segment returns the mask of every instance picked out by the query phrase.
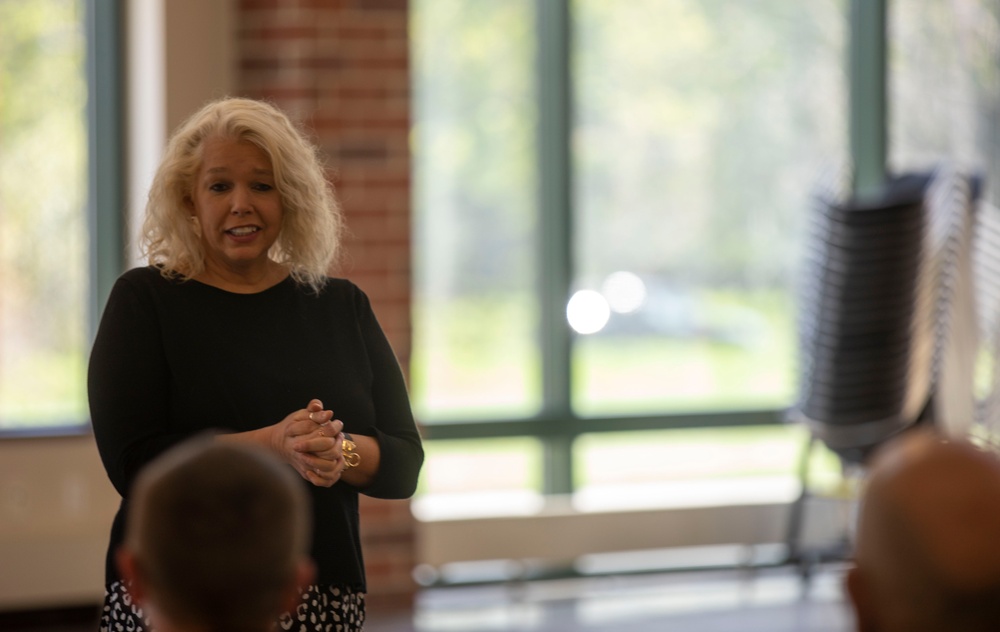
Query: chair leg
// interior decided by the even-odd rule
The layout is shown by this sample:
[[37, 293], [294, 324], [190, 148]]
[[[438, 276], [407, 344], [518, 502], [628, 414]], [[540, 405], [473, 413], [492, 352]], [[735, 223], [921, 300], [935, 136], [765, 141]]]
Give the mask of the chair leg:
[[[809, 466], [816, 439], [814, 435], [810, 433], [802, 452], [799, 465], [798, 477], [801, 487], [799, 495], [791, 505], [789, 511], [789, 517], [786, 532], [787, 562], [791, 564], [800, 564], [805, 561], [801, 545], [801, 539], [805, 515], [805, 507], [810, 494], [809, 489]], [[803, 569], [803, 576], [807, 575], [809, 569]]]

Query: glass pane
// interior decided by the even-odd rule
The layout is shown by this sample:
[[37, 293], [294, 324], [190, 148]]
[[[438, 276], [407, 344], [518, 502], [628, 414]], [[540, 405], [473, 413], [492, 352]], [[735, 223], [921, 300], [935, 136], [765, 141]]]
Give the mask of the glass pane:
[[85, 38], [83, 3], [64, 0], [7, 0], [0, 3], [0, 145], [0, 429], [23, 429], [84, 423], [87, 418], [85, 367], [88, 343], [87, 302], [90, 291], [87, 219], [86, 215]]
[[575, 114], [573, 147], [574, 174], [576, 278], [567, 316], [578, 332], [573, 355], [574, 386], [573, 405], [579, 414], [592, 415], [782, 407], [792, 402], [795, 386], [794, 276], [810, 191], [823, 174], [843, 163], [846, 139], [844, 75], [846, 14], [843, 1], [635, 0], [628, 3], [580, 0], [574, 3]]
[[526, 0], [495, 2], [456, 0], [417, 0], [412, 3], [413, 91], [415, 189], [413, 239], [414, 243], [413, 349], [411, 382], [414, 407], [422, 421], [528, 415], [539, 409], [539, 358], [535, 343], [538, 306], [532, 292], [536, 259], [533, 249], [536, 220], [533, 2]]
[[412, 505], [414, 514], [420, 519], [427, 520], [493, 515], [519, 515], [536, 513], [542, 506], [541, 484], [542, 476], [542, 445], [535, 437], [514, 437], [516, 438], [443, 441], [428, 441], [424, 444], [426, 456], [416, 497]]
[[[582, 435], [573, 449], [579, 480], [573, 503], [580, 509], [587, 511], [631, 510], [649, 508], [705, 506], [753, 503], [780, 503], [793, 501], [800, 491], [799, 464], [806, 445], [807, 432], [802, 426], [762, 426]], [[810, 455], [810, 488], [829, 495], [845, 482], [841, 475], [839, 462], [834, 454], [818, 443]]]
[[944, 3], [933, 0], [914, 0], [904, 3], [889, 3], [889, 129], [890, 166], [897, 171], [925, 169], [947, 159], [985, 175], [986, 199], [995, 205], [1000, 204], [996, 184], [1000, 177], [1000, 130], [997, 121], [1000, 116], [1000, 70], [997, 65], [1000, 54], [1000, 7], [991, 0], [974, 0], [958, 3]]

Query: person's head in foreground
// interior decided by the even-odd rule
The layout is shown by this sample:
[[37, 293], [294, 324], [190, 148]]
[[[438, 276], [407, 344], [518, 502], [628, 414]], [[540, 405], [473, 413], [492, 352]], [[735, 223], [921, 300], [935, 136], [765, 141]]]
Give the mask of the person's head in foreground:
[[965, 440], [946, 440], [928, 431], [913, 431], [898, 438], [875, 453], [862, 500], [856, 536], [855, 567], [849, 571], [846, 586], [856, 614], [858, 632], [920, 632], [924, 631], [981, 632], [1000, 630], [1000, 460], [995, 454], [981, 450]]
[[118, 551], [117, 562], [134, 598], [142, 605], [157, 631], [196, 630], [207, 632], [250, 632], [271, 630], [280, 613], [294, 607], [298, 599], [297, 587], [307, 585], [315, 572], [307, 553], [310, 540], [307, 498], [292, 470], [277, 462], [268, 454], [258, 450], [199, 438], [182, 444], [157, 459], [138, 477], [129, 510], [126, 543]]

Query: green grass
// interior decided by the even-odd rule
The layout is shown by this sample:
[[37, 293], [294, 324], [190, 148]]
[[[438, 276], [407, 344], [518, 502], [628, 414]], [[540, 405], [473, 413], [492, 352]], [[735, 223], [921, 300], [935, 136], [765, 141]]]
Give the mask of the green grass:
[[[702, 307], [700, 317], [706, 331], [727, 331], [740, 333], [740, 340], [694, 335], [684, 338], [650, 334], [631, 336], [579, 336], [575, 340], [572, 362], [573, 405], [580, 415], [603, 415], [748, 409], [788, 406], [794, 396], [796, 360], [794, 315], [788, 296], [778, 291], [762, 292], [705, 291], [697, 303]], [[427, 420], [494, 418], [529, 416], [539, 409], [541, 400], [541, 359], [535, 326], [536, 314], [527, 294], [465, 296], [431, 303], [417, 300], [414, 307], [414, 345], [411, 370], [411, 395], [419, 418]]]

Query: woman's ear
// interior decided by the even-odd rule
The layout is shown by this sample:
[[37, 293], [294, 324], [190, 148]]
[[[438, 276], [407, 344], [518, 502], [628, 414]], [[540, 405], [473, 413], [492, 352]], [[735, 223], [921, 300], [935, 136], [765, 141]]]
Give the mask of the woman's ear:
[[[198, 217], [192, 213], [188, 218], [189, 224], [191, 228], [196, 236], [201, 237], [201, 226]], [[191, 212], [193, 213], [193, 207]]]

